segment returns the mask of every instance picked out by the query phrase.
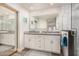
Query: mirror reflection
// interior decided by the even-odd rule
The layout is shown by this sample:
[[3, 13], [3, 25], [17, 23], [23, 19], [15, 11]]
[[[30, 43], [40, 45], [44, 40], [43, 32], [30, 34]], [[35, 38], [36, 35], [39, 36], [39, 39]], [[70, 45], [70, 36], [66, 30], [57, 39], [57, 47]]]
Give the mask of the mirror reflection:
[[[11, 11], [11, 10], [6, 7], [0, 6], [0, 55], [10, 55], [13, 51], [14, 53], [14, 51], [16, 48], [16, 12]], [[5, 53], [4, 54], [4, 52], [5, 52]]]
[[53, 14], [55, 15], [44, 15], [36, 16], [32, 16], [30, 20], [30, 31], [45, 31], [50, 32], [56, 30], [56, 20], [57, 14]]

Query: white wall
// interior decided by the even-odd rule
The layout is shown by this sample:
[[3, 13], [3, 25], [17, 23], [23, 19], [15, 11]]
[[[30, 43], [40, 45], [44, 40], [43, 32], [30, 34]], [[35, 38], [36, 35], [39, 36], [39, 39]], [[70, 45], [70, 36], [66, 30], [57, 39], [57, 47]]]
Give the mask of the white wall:
[[[19, 6], [19, 5], [15, 3], [16, 4], [11, 3], [9, 4], [8, 5], [16, 9], [19, 13], [18, 26], [19, 24], [19, 34], [18, 32], [19, 36], [18, 38], [19, 38], [18, 42], [19, 46], [19, 49], [23, 49], [24, 47], [24, 36], [23, 38], [24, 34], [24, 31], [29, 31], [29, 27], [28, 29], [29, 26], [29, 12], [23, 8]], [[27, 21], [28, 24], [25, 24], [23, 21], [23, 17], [26, 17], [28, 22]]]
[[58, 30], [71, 30], [71, 4], [69, 4], [64, 6], [61, 8], [61, 9], [59, 14], [57, 18], [56, 26]]
[[54, 8], [48, 8], [50, 9], [46, 9], [35, 11], [31, 12], [30, 15], [31, 16], [38, 16], [43, 15], [47, 15], [56, 14], [54, 15], [58, 14], [59, 10], [60, 9]]

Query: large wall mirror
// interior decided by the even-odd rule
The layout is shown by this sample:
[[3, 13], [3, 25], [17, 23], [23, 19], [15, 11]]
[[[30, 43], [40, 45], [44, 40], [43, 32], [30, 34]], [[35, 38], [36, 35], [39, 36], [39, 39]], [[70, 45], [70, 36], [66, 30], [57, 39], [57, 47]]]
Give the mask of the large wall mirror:
[[0, 4], [0, 55], [9, 55], [13, 53], [16, 49], [17, 47], [17, 19], [18, 21], [17, 16], [17, 11], [14, 9], [10, 7], [6, 4]]
[[57, 14], [53, 14], [55, 15], [44, 15], [36, 16], [32, 16], [30, 19], [30, 31], [45, 31], [50, 32], [56, 30], [56, 20]]

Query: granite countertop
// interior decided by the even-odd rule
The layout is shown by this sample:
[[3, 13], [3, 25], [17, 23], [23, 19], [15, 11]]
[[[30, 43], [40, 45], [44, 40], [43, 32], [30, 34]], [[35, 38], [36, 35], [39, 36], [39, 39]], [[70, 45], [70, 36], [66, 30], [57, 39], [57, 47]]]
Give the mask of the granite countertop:
[[61, 35], [61, 33], [57, 31], [53, 31], [55, 32], [24, 32], [24, 34], [33, 35]]

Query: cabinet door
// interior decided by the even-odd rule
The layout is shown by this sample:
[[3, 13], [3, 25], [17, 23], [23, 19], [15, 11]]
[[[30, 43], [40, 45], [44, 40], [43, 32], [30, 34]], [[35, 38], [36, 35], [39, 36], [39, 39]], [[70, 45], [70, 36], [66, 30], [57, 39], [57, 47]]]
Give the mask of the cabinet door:
[[35, 49], [36, 49], [40, 50], [41, 48], [41, 35], [34, 35], [36, 36], [35, 39]]
[[43, 35], [36, 35], [35, 44], [35, 48], [40, 50], [44, 50], [44, 40]]
[[16, 46], [16, 38], [15, 34], [5, 34], [8, 35], [7, 38], [9, 40], [7, 40], [10, 45], [15, 46]]
[[30, 48], [35, 49], [35, 35], [30, 35], [29, 39], [30, 38], [29, 40], [30, 44]]
[[8, 39], [8, 34], [1, 34], [0, 37], [1, 35], [0, 43], [5, 44], [9, 44]]
[[14, 34], [1, 34], [2, 38], [0, 39], [0, 43], [9, 45], [16, 46], [16, 40], [15, 42], [16, 39]]
[[60, 36], [52, 36], [51, 39], [52, 37], [51, 42], [51, 51], [55, 53], [60, 53]]
[[45, 38], [45, 50], [47, 51], [51, 51], [51, 38], [52, 40], [51, 36], [46, 35], [44, 36]]
[[29, 47], [30, 43], [29, 39], [30, 39], [29, 35], [26, 35], [25, 33], [25, 48], [29, 48], [30, 46]]
[[46, 35], [41, 35], [41, 44], [40, 42], [41, 46], [41, 50], [42, 50], [46, 49], [44, 48], [45, 44], [45, 37], [44, 36]]

